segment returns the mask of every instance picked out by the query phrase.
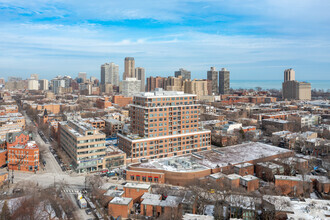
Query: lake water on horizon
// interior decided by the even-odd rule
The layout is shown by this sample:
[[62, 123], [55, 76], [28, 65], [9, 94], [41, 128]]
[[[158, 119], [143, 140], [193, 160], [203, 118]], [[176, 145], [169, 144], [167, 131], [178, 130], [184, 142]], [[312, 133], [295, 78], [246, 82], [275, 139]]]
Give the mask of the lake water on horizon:
[[[238, 88], [247, 89], [251, 89], [249, 88], [255, 89], [256, 87], [260, 87], [263, 89], [281, 89], [282, 87], [282, 80], [230, 80], [230, 87], [234, 89], [240, 89]], [[326, 90], [330, 89], [330, 80], [308, 80], [307, 82], [311, 83], [312, 89], [322, 89], [326, 91]]]

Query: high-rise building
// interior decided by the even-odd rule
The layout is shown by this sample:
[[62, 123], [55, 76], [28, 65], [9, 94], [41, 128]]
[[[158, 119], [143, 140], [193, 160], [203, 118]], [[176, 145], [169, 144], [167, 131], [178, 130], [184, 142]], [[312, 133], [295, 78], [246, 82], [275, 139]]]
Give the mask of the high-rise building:
[[33, 79], [29, 79], [28, 82], [28, 90], [38, 90], [39, 89], [39, 85], [38, 80]]
[[39, 80], [39, 89], [44, 91], [49, 89], [48, 82], [48, 80], [46, 79], [43, 79]]
[[306, 82], [299, 82], [295, 80], [295, 71], [292, 69], [286, 69], [284, 72], [284, 81], [282, 84], [282, 93], [283, 99], [294, 100], [310, 100], [311, 98], [311, 84]]
[[184, 83], [184, 92], [189, 94], [193, 94], [197, 95], [197, 99], [201, 99], [203, 96], [207, 96], [208, 94], [208, 81], [206, 80], [195, 80], [189, 81], [191, 80], [185, 80]]
[[51, 80], [52, 90], [54, 94], [59, 94], [61, 89], [61, 88], [65, 88], [66, 86], [66, 80], [61, 77], [62, 76], [59, 76], [55, 77], [55, 78]]
[[164, 89], [168, 91], [184, 91], [184, 85], [183, 81], [182, 76], [178, 76], [180, 77], [171, 77], [165, 78], [164, 85]]
[[4, 78], [0, 78], [0, 85], [4, 85], [5, 83], [5, 79]]
[[154, 77], [151, 76], [147, 78], [147, 84], [146, 88], [148, 92], [153, 91], [157, 88], [163, 88], [165, 89], [164, 83], [166, 79], [167, 78], [161, 77], [160, 76]]
[[119, 86], [119, 65], [114, 64], [116, 63], [110, 62], [112, 63], [106, 63], [101, 66], [101, 83], [102, 85], [110, 83], [110, 84], [114, 85]]
[[183, 80], [189, 79], [190, 81], [191, 77], [191, 72], [182, 68], [180, 68], [179, 71], [175, 71], [175, 77], [183, 76], [182, 77]]
[[141, 81], [141, 90], [139, 91], [144, 92], [145, 90], [145, 69], [142, 67], [137, 67], [135, 70], [135, 78], [136, 78]]
[[212, 91], [211, 91], [213, 95], [215, 95], [219, 93], [218, 76], [218, 72], [215, 67], [211, 67], [209, 71], [207, 71], [207, 80], [210, 80], [212, 85]]
[[132, 96], [138, 93], [140, 93], [141, 85], [141, 80], [137, 80], [136, 78], [126, 78], [126, 79], [122, 81], [122, 88], [121, 90], [123, 95], [126, 96]]
[[226, 68], [222, 68], [220, 72], [219, 70], [219, 93], [222, 94], [227, 94], [229, 93], [230, 85], [230, 70], [229, 72]]
[[60, 138], [60, 145], [73, 161], [73, 166], [79, 173], [86, 172], [101, 170], [105, 168], [105, 162], [104, 157], [106, 156], [106, 152], [105, 139], [106, 135], [104, 133], [100, 132], [98, 128], [94, 128], [90, 123], [83, 122], [76, 120], [71, 120], [67, 121], [59, 122]]
[[196, 152], [198, 151], [211, 149], [210, 131], [199, 127], [199, 107], [196, 95], [175, 91], [165, 91], [158, 89], [153, 92], [140, 93], [134, 96], [133, 102], [130, 106], [131, 130], [127, 132], [118, 133], [118, 147], [124, 151], [131, 160], [131, 162], [136, 162], [142, 158], [150, 159], [168, 157]]
[[31, 74], [30, 77], [30, 79], [37, 80], [38, 80], [39, 77], [38, 74]]
[[123, 80], [125, 80], [127, 78], [136, 78], [135, 73], [135, 61], [133, 57], [126, 57], [125, 60], [125, 68], [123, 76]]
[[87, 79], [87, 73], [85, 72], [79, 72], [78, 75], [78, 83], [85, 83]]
[[295, 72], [291, 67], [290, 69], [286, 69], [284, 72], [284, 82], [289, 81], [294, 81], [295, 79]]

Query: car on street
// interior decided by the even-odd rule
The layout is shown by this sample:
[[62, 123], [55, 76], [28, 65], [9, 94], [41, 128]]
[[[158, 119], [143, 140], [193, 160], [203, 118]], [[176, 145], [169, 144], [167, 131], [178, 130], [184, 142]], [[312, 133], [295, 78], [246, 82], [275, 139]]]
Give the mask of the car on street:
[[86, 209], [85, 211], [87, 215], [89, 215], [93, 212], [89, 209]]

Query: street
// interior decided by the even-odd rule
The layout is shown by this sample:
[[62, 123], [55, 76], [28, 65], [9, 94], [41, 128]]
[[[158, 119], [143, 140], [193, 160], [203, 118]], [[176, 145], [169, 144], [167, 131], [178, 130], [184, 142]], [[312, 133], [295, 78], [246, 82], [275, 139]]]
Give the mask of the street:
[[[80, 209], [77, 202], [77, 193], [82, 191], [85, 187], [85, 175], [73, 173], [69, 174], [67, 172], [63, 172], [60, 166], [54, 156], [51, 152], [49, 147], [52, 146], [44, 142], [44, 141], [40, 136], [38, 132], [34, 132], [34, 140], [39, 144], [39, 148], [46, 163], [44, 169], [40, 169], [37, 173], [14, 171], [14, 184], [23, 181], [31, 181], [37, 183], [39, 187], [43, 187], [44, 188], [52, 186], [64, 186], [64, 190], [62, 191], [67, 197], [71, 199], [72, 203], [76, 206], [76, 210], [75, 215], [78, 219], [88, 219], [93, 218], [92, 215], [87, 215], [84, 209]], [[26, 123], [35, 126], [28, 116], [24, 110], [23, 114], [26, 119]]]

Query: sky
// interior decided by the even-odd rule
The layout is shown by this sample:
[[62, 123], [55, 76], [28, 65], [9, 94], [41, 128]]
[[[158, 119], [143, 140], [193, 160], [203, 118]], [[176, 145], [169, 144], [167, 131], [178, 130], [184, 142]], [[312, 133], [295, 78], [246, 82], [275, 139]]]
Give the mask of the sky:
[[128, 56], [135, 58], [136, 66], [146, 67], [146, 76], [172, 76], [180, 67], [192, 71], [192, 78], [206, 78], [206, 73], [212, 65], [219, 70], [224, 67], [231, 71], [231, 80], [283, 80], [283, 71], [287, 68], [295, 68], [297, 80], [330, 80], [330, 0], [324, 0], [164, 0], [123, 1], [113, 0], [99, 0], [95, 1], [75, 0], [0, 0], [0, 77], [17, 76], [27, 78], [33, 73], [38, 73], [40, 78], [50, 79], [58, 75], [68, 75], [76, 77], [79, 72], [87, 72], [88, 76], [100, 77], [100, 65], [107, 62], [114, 62], [119, 65], [120, 76], [124, 70], [124, 58]]

